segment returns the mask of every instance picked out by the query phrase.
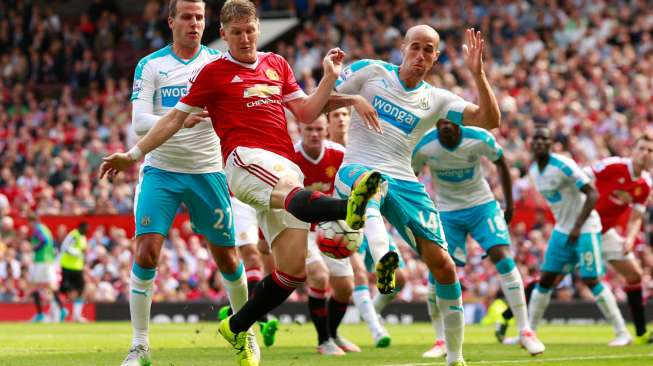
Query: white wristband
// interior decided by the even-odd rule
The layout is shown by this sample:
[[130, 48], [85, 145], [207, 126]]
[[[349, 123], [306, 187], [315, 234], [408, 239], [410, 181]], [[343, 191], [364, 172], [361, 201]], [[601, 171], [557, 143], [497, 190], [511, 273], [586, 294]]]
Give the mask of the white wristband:
[[136, 145], [132, 147], [127, 153], [132, 160], [134, 161], [138, 161], [142, 158], [143, 154], [141, 150], [138, 146], [139, 145]]

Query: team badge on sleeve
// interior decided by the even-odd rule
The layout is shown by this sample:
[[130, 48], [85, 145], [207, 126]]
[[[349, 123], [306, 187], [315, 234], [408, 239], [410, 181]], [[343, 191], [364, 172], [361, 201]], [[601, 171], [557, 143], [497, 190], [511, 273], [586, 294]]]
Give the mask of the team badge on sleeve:
[[142, 80], [138, 79], [139, 80], [135, 80], [133, 84], [133, 92], [134, 94], [138, 94], [142, 89]]

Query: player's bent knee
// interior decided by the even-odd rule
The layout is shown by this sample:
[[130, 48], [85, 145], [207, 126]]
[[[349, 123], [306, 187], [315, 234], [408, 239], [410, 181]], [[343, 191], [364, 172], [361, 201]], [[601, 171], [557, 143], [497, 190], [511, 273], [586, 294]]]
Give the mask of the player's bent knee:
[[211, 244], [210, 248], [217, 265], [222, 272], [229, 273], [234, 273], [238, 268], [240, 260], [236, 251], [234, 247], [219, 247]]
[[135, 256], [135, 260], [138, 265], [144, 268], [155, 268], [157, 265], [159, 256], [164, 239], [163, 235], [157, 234], [144, 234], [137, 237], [137, 247]]
[[596, 278], [583, 278], [582, 280], [584, 284], [590, 288], [591, 289], [596, 286], [599, 282], [600, 281]]
[[509, 251], [509, 246], [505, 245], [498, 245], [500, 246], [495, 246], [489, 249], [488, 252], [491, 261], [495, 264], [502, 260], [506, 258], [511, 257], [511, 255]]
[[270, 204], [272, 208], [285, 208], [285, 200], [288, 194], [294, 189], [302, 186], [297, 177], [293, 175], [287, 175], [280, 178], [278, 182], [273, 189], [271, 195], [270, 200]]
[[326, 289], [328, 285], [328, 271], [326, 267], [320, 262], [313, 262], [306, 266], [307, 279], [309, 286], [319, 289]]
[[624, 277], [626, 281], [629, 285], [633, 285], [641, 283], [642, 279], [642, 275], [641, 271], [636, 270]]
[[[246, 268], [262, 268], [262, 261], [261, 256], [256, 244], [246, 244], [238, 247], [238, 251], [241, 257]], [[267, 247], [267, 243], [265, 246]], [[268, 252], [269, 255], [269, 249]]]
[[558, 274], [554, 273], [547, 272], [543, 272], [540, 279], [539, 284], [541, 287], [549, 289], [552, 288], [555, 284]]
[[353, 293], [354, 287], [354, 283], [351, 277], [347, 276], [345, 277], [331, 277], [331, 286], [333, 291], [333, 295], [336, 300], [342, 303], [348, 302], [351, 297]]
[[259, 240], [257, 244], [257, 248], [260, 254], [269, 255], [271, 254], [270, 247], [266, 241], [262, 239], [260, 240]]

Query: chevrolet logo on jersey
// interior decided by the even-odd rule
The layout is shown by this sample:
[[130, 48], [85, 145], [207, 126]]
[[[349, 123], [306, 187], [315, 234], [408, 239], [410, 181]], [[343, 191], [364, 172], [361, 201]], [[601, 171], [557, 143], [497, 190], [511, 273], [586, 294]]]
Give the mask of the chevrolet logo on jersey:
[[420, 120], [418, 116], [379, 96], [375, 96], [372, 102], [373, 107], [377, 110], [379, 117], [408, 134], [416, 127]]
[[280, 86], [263, 84], [255, 84], [254, 87], [245, 88], [243, 98], [249, 98], [254, 97], [267, 98], [274, 95], [280, 95], [281, 91]]

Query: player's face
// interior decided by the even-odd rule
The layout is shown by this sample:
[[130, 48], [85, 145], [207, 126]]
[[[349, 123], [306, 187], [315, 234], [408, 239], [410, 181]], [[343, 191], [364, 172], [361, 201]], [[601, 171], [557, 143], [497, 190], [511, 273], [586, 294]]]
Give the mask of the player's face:
[[185, 48], [195, 48], [200, 45], [205, 25], [205, 2], [177, 1], [177, 12], [174, 18], [169, 17], [168, 22], [173, 34], [173, 41]]
[[321, 148], [323, 141], [326, 139], [327, 133], [326, 125], [327, 127], [326, 119], [324, 116], [320, 116], [320, 117], [311, 123], [302, 126], [302, 137], [304, 145], [309, 148]]
[[334, 135], [339, 134], [343, 134], [348, 128], [351, 116], [348, 108], [343, 107], [329, 112], [328, 116], [329, 124], [328, 122], [329, 133]]
[[532, 139], [531, 143], [533, 152], [536, 157], [544, 156], [548, 154], [551, 146], [551, 135], [549, 129], [537, 129]]
[[416, 73], [425, 75], [431, 68], [439, 56], [438, 48], [439, 44], [438, 40], [426, 34], [416, 34], [404, 42], [403, 50], [404, 56], [402, 66], [407, 68]]
[[257, 43], [259, 35], [259, 23], [257, 18], [251, 17], [249, 18], [237, 19], [225, 25], [225, 27], [221, 29], [221, 35], [229, 47], [229, 51], [234, 58], [239, 61], [249, 63], [255, 62], [257, 58]]
[[460, 138], [460, 127], [456, 124], [448, 120], [444, 119], [440, 119], [437, 124], [438, 133], [440, 137], [440, 141], [445, 145], [449, 147], [454, 147], [458, 142]]
[[637, 143], [633, 152], [633, 161], [643, 165], [642, 166], [646, 169], [651, 169], [653, 166], [653, 142], [642, 139], [640, 139]]

